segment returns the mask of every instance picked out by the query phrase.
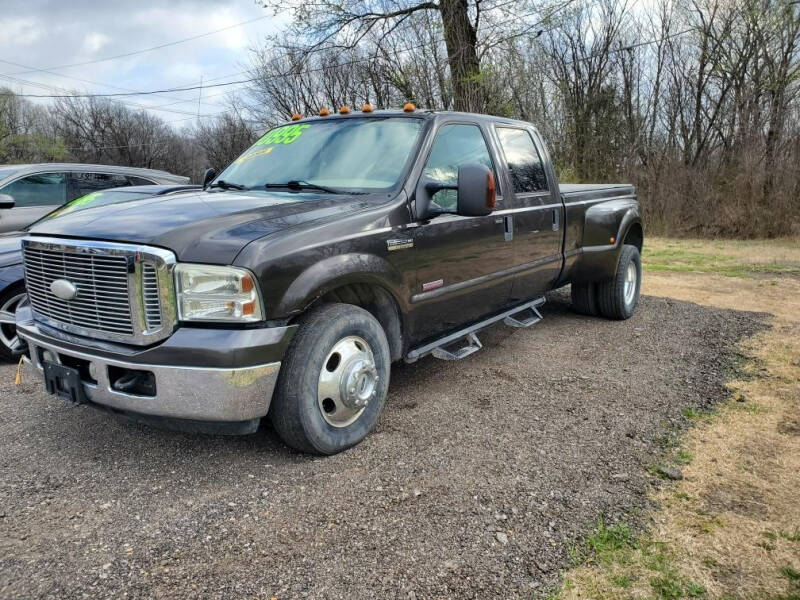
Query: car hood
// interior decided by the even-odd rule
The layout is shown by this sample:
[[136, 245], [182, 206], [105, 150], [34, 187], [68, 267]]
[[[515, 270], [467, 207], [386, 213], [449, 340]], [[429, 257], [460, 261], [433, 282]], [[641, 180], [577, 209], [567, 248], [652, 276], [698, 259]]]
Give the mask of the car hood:
[[219, 191], [213, 190], [151, 197], [91, 208], [60, 215], [49, 216], [29, 228], [30, 234], [126, 242], [156, 246], [173, 250], [180, 261], [231, 264], [243, 247], [255, 240], [287, 228], [357, 210], [367, 206], [366, 196], [260, 191]]

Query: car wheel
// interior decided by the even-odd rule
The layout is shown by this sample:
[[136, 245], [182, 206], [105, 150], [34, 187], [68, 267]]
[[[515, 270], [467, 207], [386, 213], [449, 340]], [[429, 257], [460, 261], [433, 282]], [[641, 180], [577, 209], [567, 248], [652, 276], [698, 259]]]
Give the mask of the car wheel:
[[579, 284], [575, 283], [571, 284], [571, 294], [572, 308], [575, 312], [586, 315], [594, 316], [598, 314], [596, 295], [596, 284], [593, 282]]
[[21, 355], [26, 349], [26, 344], [16, 335], [15, 312], [19, 304], [25, 299], [26, 293], [23, 286], [17, 285], [5, 291], [0, 297], [0, 359], [8, 361], [13, 360]]
[[376, 425], [387, 396], [391, 363], [388, 343], [381, 325], [369, 312], [357, 306], [336, 303], [322, 305], [300, 318], [297, 331], [284, 358], [270, 409], [270, 418], [276, 431], [286, 444], [301, 451], [317, 454], [335, 454], [360, 442]]
[[619, 257], [616, 275], [610, 279], [597, 284], [597, 302], [600, 313], [606, 318], [620, 320], [628, 319], [632, 316], [638, 304], [640, 294], [642, 273], [640, 253], [636, 247], [631, 245], [624, 245]]

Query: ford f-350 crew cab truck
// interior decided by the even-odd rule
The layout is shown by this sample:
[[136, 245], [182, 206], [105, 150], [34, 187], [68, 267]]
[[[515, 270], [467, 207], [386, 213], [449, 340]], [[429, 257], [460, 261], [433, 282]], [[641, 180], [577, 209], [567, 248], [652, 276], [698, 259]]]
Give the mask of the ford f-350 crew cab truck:
[[308, 453], [333, 454], [360, 442], [375, 425], [388, 395], [391, 362], [431, 355], [444, 359], [458, 359], [481, 348], [475, 332], [496, 321], [521, 328], [536, 323], [545, 292], [571, 283], [573, 305], [580, 312], [624, 320], [634, 313], [640, 292], [643, 227], [632, 185], [559, 185], [544, 141], [531, 124], [510, 119], [451, 112], [409, 110], [356, 112], [302, 119], [270, 130], [201, 191], [92, 207], [46, 219], [33, 226], [23, 244], [25, 276], [31, 305], [17, 309], [18, 335], [29, 344], [31, 366], [43, 376], [49, 393], [139, 419], [213, 432], [250, 433], [267, 414], [285, 443]]

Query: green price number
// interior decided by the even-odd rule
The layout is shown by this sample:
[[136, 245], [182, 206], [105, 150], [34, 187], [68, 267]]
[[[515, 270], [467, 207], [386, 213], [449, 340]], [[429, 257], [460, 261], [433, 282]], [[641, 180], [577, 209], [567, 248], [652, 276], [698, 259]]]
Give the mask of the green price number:
[[286, 144], [290, 144], [297, 140], [302, 134], [304, 130], [311, 126], [308, 124], [296, 124], [277, 128], [270, 131], [257, 141], [255, 145]]

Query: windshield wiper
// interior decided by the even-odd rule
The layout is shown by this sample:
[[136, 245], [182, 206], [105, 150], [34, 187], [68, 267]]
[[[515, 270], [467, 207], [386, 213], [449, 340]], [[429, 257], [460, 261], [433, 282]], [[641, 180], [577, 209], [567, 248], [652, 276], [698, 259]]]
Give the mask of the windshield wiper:
[[344, 191], [316, 184], [301, 180], [291, 180], [285, 183], [268, 183], [263, 186], [268, 189], [277, 188], [287, 188], [292, 191], [311, 190], [315, 190], [333, 194], [340, 194], [349, 193]]
[[218, 187], [225, 190], [229, 189], [242, 190], [248, 189], [246, 187], [240, 184], [235, 183], [227, 182], [223, 180], [218, 180], [210, 185], [209, 187], [212, 188]]

